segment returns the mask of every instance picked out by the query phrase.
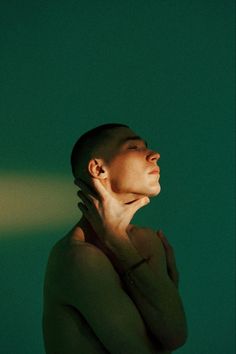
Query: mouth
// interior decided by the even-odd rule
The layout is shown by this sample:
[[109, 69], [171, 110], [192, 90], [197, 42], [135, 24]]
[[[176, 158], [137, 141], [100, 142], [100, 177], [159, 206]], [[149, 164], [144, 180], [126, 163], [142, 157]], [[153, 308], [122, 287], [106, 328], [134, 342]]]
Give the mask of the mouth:
[[148, 173], [151, 174], [160, 174], [160, 169], [155, 169], [150, 172]]

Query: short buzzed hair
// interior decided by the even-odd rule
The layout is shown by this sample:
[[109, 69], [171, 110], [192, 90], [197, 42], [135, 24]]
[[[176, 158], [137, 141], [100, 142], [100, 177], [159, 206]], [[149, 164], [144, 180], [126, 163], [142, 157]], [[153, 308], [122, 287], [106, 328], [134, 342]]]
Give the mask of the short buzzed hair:
[[121, 127], [125, 127], [130, 128], [126, 124], [112, 123], [107, 123], [109, 124], [104, 124], [96, 127], [86, 132], [82, 135], [80, 137], [76, 142], [73, 147], [71, 155], [71, 164], [72, 172], [75, 178], [79, 175], [86, 171], [87, 171], [87, 166], [90, 159], [92, 159], [99, 150], [99, 148], [109, 141], [111, 137], [110, 133], [113, 129]]

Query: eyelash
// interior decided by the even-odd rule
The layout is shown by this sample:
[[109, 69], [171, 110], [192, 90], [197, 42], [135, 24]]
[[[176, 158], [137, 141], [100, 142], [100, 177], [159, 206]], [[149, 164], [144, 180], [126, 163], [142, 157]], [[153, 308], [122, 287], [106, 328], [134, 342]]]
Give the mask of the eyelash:
[[130, 149], [131, 149], [135, 150], [140, 148], [141, 149], [147, 149], [147, 147], [146, 146], [142, 147], [140, 145], [140, 147], [136, 145], [135, 146], [131, 146], [127, 148]]

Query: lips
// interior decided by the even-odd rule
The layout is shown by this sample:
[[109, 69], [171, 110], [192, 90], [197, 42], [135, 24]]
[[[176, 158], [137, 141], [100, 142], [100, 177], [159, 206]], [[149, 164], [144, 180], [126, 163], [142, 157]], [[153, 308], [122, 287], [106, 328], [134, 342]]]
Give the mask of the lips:
[[148, 173], [151, 174], [155, 174], [159, 173], [160, 175], [160, 169], [155, 169], [150, 172]]

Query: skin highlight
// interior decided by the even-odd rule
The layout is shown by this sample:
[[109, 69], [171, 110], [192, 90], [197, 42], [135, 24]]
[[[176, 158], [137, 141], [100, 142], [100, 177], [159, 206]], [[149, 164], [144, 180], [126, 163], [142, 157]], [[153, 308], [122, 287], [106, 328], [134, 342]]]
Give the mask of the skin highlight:
[[[117, 354], [121, 352], [128, 354], [168, 354], [185, 343], [187, 334], [186, 321], [182, 304], [178, 291], [179, 278], [173, 250], [163, 233], [131, 224], [131, 220], [136, 212], [150, 202], [150, 198], [157, 196], [160, 192], [160, 168], [157, 164], [161, 154], [148, 148], [146, 142], [127, 127], [120, 127], [110, 130], [111, 139], [99, 148], [88, 161], [84, 160], [85, 170], [76, 169], [74, 182], [79, 188], [78, 195], [80, 199], [78, 206], [82, 213], [82, 217], [69, 233], [55, 245], [50, 255], [45, 279], [44, 296], [44, 315], [43, 324], [46, 353], [74, 354], [79, 352], [93, 354], [106, 353]], [[132, 271], [131, 280], [124, 275], [135, 264], [141, 264]], [[140, 263], [143, 258], [149, 260]]]
[[[159, 173], [151, 174], [149, 173], [155, 169], [160, 170], [159, 166], [156, 165], [160, 157], [159, 153], [147, 148], [145, 141], [141, 139], [129, 140], [122, 143], [122, 140], [124, 140], [128, 137], [132, 138], [138, 136], [128, 128], [117, 128], [113, 134], [112, 138], [109, 144], [108, 144], [99, 150], [100, 156], [104, 156], [104, 158], [95, 158], [90, 160], [88, 164], [88, 173], [90, 178], [89, 183], [91, 187], [91, 178], [98, 178], [112, 196], [125, 203], [129, 203], [144, 196], [153, 197], [159, 194], [161, 189], [159, 182], [160, 175]], [[81, 179], [86, 181], [85, 174], [83, 174]]]

